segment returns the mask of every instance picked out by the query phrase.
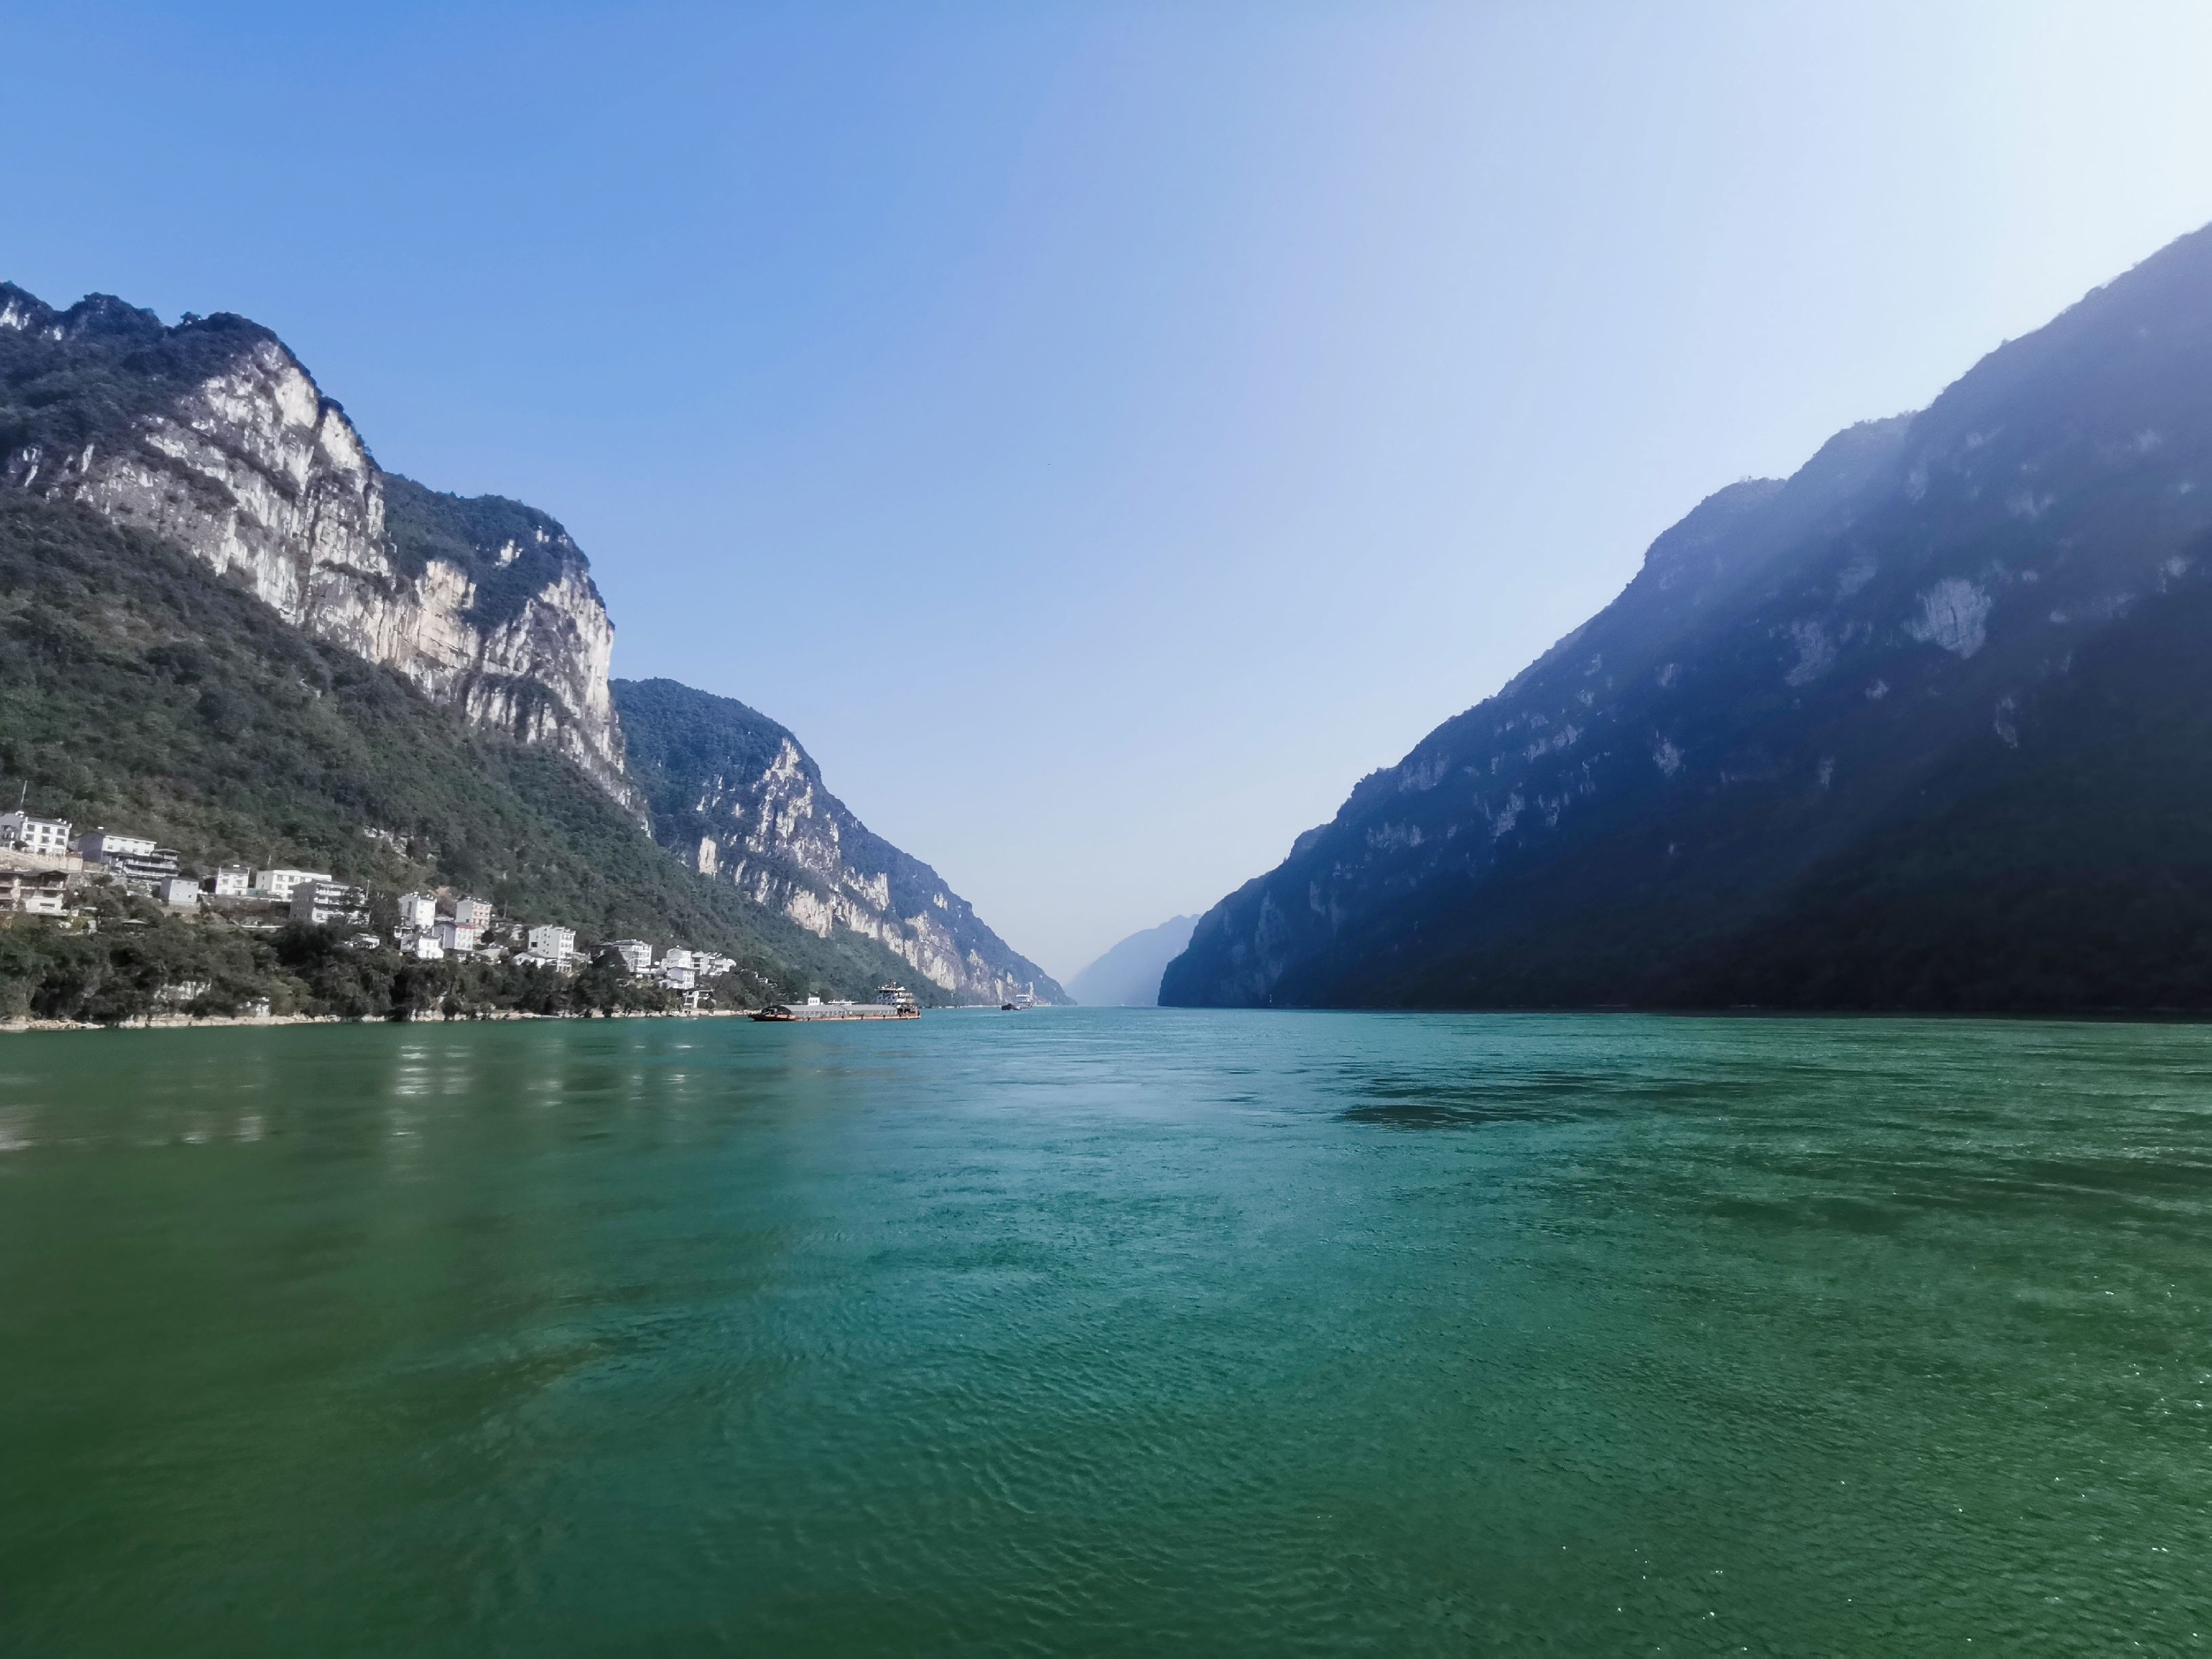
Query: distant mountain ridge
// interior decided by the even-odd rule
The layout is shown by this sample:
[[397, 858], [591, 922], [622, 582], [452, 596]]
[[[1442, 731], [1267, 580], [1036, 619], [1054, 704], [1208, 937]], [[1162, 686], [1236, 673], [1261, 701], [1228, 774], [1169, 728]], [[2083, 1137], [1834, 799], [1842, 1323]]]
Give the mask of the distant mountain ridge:
[[1068, 993], [1079, 1005], [1093, 1006], [1158, 1006], [1160, 981], [1166, 965], [1187, 948], [1198, 917], [1186, 915], [1125, 938], [1075, 975], [1068, 983]]
[[1299, 837], [1285, 863], [1215, 905], [1164, 977], [1163, 1000], [1194, 1004], [1469, 1006], [2212, 1007], [2212, 676], [2196, 642], [2212, 619], [2212, 228], [2181, 239], [2032, 335], [1993, 351], [1923, 411], [1839, 433], [1789, 480], [1749, 480], [1716, 493], [1657, 539], [1622, 595], [1485, 702], [1438, 726], [1396, 765], [1362, 780], [1333, 821]]
[[876, 941], [933, 986], [958, 1000], [995, 1004], [1033, 985], [1041, 999], [1065, 1001], [1066, 994], [1034, 963], [1012, 951], [930, 867], [871, 832], [823, 783], [818, 768], [790, 731], [743, 703], [665, 679], [614, 682], [615, 698], [628, 734], [630, 773], [643, 792], [658, 840], [708, 879], [722, 883], [823, 938], [844, 929]]
[[[239, 316], [187, 317], [175, 326], [112, 296], [94, 295], [58, 311], [12, 283], [0, 283], [0, 493], [5, 557], [73, 614], [88, 591], [72, 571], [99, 569], [117, 590], [116, 612], [142, 617], [133, 641], [95, 625], [44, 635], [70, 672], [23, 703], [15, 744], [0, 732], [0, 763], [54, 792], [48, 810], [80, 812], [118, 801], [194, 853], [263, 858], [285, 845], [326, 859], [348, 796], [387, 848], [417, 846], [422, 856], [366, 858], [340, 838], [358, 865], [428, 880], [440, 859], [520, 895], [592, 891], [596, 912], [670, 939], [689, 928], [742, 951], [771, 981], [857, 992], [895, 973], [918, 975], [931, 1000], [996, 1000], [1030, 981], [1053, 1000], [1064, 994], [1032, 963], [1007, 947], [929, 867], [876, 836], [831, 794], [792, 734], [741, 704], [659, 680], [625, 687], [641, 740], [627, 743], [611, 672], [614, 629], [580, 548], [550, 514], [504, 497], [447, 495], [380, 468], [353, 423], [273, 331]], [[287, 831], [272, 805], [224, 823], [209, 806], [211, 758], [64, 738], [74, 719], [58, 686], [86, 701], [95, 662], [123, 701], [108, 717], [170, 720], [153, 678], [139, 678], [138, 649], [184, 653], [200, 680], [261, 672], [294, 654], [261, 629], [229, 629], [247, 651], [224, 651], [202, 630], [222, 608], [146, 556], [147, 584], [132, 581], [130, 548], [170, 547], [260, 603], [299, 635], [388, 671], [471, 732], [562, 757], [692, 873], [625, 874], [618, 893], [524, 872], [532, 860], [614, 866], [599, 810], [579, 805], [530, 766], [525, 797], [548, 816], [549, 846], [457, 850], [471, 840], [448, 787], [467, 767], [467, 744], [416, 740], [438, 778], [422, 791], [387, 776], [332, 777], [320, 756], [275, 753], [285, 744], [321, 741], [368, 765], [380, 740], [261, 705], [262, 770], [315, 775], [312, 801]], [[165, 630], [158, 595], [166, 592], [202, 623]], [[506, 823], [533, 809], [494, 789]], [[192, 693], [193, 708], [222, 702], [219, 685]], [[92, 535], [82, 514], [104, 521], [123, 538]], [[775, 920], [753, 925], [738, 915], [749, 906]]]

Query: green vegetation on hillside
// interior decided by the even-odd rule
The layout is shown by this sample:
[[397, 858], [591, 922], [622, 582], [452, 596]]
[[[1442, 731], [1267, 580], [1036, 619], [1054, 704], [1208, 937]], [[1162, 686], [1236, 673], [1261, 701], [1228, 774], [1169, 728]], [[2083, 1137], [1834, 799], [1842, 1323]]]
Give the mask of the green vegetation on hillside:
[[1808, 1007], [2055, 1010], [2212, 1008], [2212, 660], [2202, 644], [2212, 623], [2212, 589], [2197, 584], [2174, 594], [2079, 649], [2063, 679], [2019, 714], [2020, 750], [1987, 743], [1929, 781], [1911, 811], [1865, 842], [1823, 863], [1739, 937], [1703, 952], [1688, 968], [1679, 994], [1686, 1000]]
[[465, 572], [476, 587], [467, 619], [483, 629], [495, 629], [519, 615], [530, 599], [560, 580], [567, 565], [583, 566], [582, 556], [558, 521], [525, 503], [498, 496], [464, 497], [433, 490], [400, 475], [385, 472], [386, 526], [396, 566], [409, 577], [417, 577], [434, 559]]
[[[484, 959], [411, 960], [390, 949], [354, 949], [338, 931], [291, 924], [273, 933], [250, 931], [216, 914], [179, 915], [135, 894], [106, 889], [87, 907], [98, 931], [63, 931], [41, 918], [0, 917], [0, 1021], [27, 1018], [113, 1024], [160, 1016], [310, 1015], [346, 1019], [495, 1017], [516, 1014], [560, 1017], [672, 1012], [682, 1004], [679, 994], [655, 982], [634, 977], [606, 952], [570, 976], [542, 967]], [[747, 988], [724, 982], [709, 991], [712, 1006], [744, 1006]]]
[[118, 441], [129, 434], [132, 422], [226, 368], [239, 355], [275, 337], [265, 328], [233, 314], [188, 319], [174, 329], [165, 328], [156, 315], [107, 295], [90, 295], [66, 313], [57, 313], [13, 284], [0, 283], [0, 306], [14, 305], [27, 318], [31, 326], [0, 330], [0, 459], [31, 446], [57, 458], [96, 441]]
[[78, 507], [0, 494], [0, 785], [9, 799], [27, 782], [34, 810], [157, 837], [201, 868], [228, 861], [309, 866], [385, 890], [444, 885], [487, 896], [503, 915], [573, 925], [586, 940], [628, 936], [720, 951], [734, 957], [754, 994], [857, 994], [908, 969], [872, 941], [842, 932], [823, 939], [684, 868], [568, 760], [463, 726], [393, 673], [294, 631], [251, 595], [169, 547]]

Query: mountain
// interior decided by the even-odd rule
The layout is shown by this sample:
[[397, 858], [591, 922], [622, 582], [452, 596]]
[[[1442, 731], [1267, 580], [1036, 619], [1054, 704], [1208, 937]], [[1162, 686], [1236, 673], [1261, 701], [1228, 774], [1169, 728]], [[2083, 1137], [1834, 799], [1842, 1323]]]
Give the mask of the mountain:
[[111, 523], [86, 506], [0, 491], [0, 775], [27, 783], [35, 806], [156, 836], [201, 868], [230, 861], [321, 868], [392, 891], [441, 886], [490, 898], [503, 915], [569, 924], [593, 941], [626, 936], [724, 950], [738, 959], [753, 996], [859, 989], [904, 967], [874, 943], [844, 933], [825, 939], [691, 874], [655, 847], [627, 810], [562, 753], [459, 720], [398, 672], [292, 627], [250, 592], [163, 541]]
[[629, 775], [641, 791], [659, 842], [708, 878], [825, 939], [845, 931], [877, 942], [929, 983], [957, 1000], [995, 1003], [1033, 983], [1041, 997], [1064, 1001], [1066, 994], [1035, 964], [1011, 950], [932, 869], [872, 833], [824, 786], [816, 763], [788, 730], [745, 705], [665, 679], [614, 682], [615, 702], [627, 733]]
[[1178, 916], [1162, 925], [1127, 936], [1074, 975], [1067, 989], [1078, 1004], [1094, 1006], [1157, 1006], [1162, 975], [1167, 964], [1188, 947], [1198, 917]]
[[556, 522], [517, 502], [442, 495], [379, 469], [351, 422], [273, 332], [234, 314], [187, 319], [176, 327], [109, 295], [91, 295], [60, 313], [11, 283], [0, 283], [0, 482], [46, 500], [82, 502], [114, 522], [148, 532], [240, 581], [293, 625], [396, 672], [473, 724], [557, 748], [627, 804], [607, 678], [614, 632], [581, 554]]
[[[875, 836], [826, 791], [795, 738], [750, 709], [660, 681], [627, 688], [647, 727], [634, 765], [610, 678], [614, 630], [582, 551], [554, 518], [517, 501], [445, 495], [380, 468], [348, 417], [273, 332], [240, 316], [187, 317], [174, 326], [111, 296], [92, 295], [60, 312], [13, 284], [0, 287], [0, 770], [32, 786], [41, 810], [155, 834], [194, 862], [300, 862], [380, 884], [475, 887], [514, 914], [732, 953], [764, 991], [859, 993], [887, 978], [921, 975], [925, 1000], [991, 997], [1018, 978], [1059, 989], [1002, 943], [929, 868]], [[726, 838], [739, 856], [700, 872], [701, 836]]]
[[1787, 480], [1747, 480], [1717, 492], [1656, 541], [1622, 595], [1485, 702], [1437, 727], [1399, 763], [1362, 780], [1332, 822], [1300, 836], [1285, 862], [1214, 906], [1163, 979], [1162, 1000], [1185, 1004], [1516, 1007], [1595, 1005], [1959, 1009], [2212, 1008], [2212, 227], [2183, 238], [2031, 335], [1991, 352], [1923, 411], [1840, 433]]

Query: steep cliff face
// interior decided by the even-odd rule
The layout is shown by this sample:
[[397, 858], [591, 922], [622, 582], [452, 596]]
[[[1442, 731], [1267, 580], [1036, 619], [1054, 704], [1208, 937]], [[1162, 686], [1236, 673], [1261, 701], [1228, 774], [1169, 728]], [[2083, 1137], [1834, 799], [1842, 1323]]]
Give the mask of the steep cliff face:
[[294, 625], [397, 672], [473, 722], [568, 754], [626, 805], [632, 804], [607, 680], [614, 633], [580, 551], [552, 520], [514, 502], [441, 496], [379, 469], [347, 416], [274, 334], [236, 316], [191, 319], [171, 329], [150, 313], [97, 295], [59, 313], [12, 285], [0, 283], [0, 481], [46, 499], [83, 503], [116, 523], [156, 535], [245, 586]]
[[2212, 1004], [2212, 964], [2178, 918], [2212, 925], [2212, 679], [2187, 646], [2212, 606], [2212, 229], [2184, 239], [2031, 336], [1993, 352], [1920, 415], [1851, 428], [1786, 481], [1751, 481], [1721, 490], [1658, 540], [1622, 596], [1488, 701], [1437, 728], [1399, 763], [1360, 782], [1334, 821], [1300, 837], [1287, 860], [1209, 911], [1162, 983], [1164, 1002], [1498, 1006], [1607, 1003], [1987, 1006]]
[[631, 774], [646, 796], [657, 839], [705, 876], [726, 883], [823, 939], [845, 931], [877, 942], [954, 1000], [996, 1002], [1033, 984], [1039, 997], [1066, 1001], [1061, 988], [1032, 963], [1012, 951], [931, 868], [872, 833], [823, 784], [817, 765], [787, 730], [744, 704], [665, 680], [615, 681], [615, 694], [628, 740]]
[[[231, 862], [322, 868], [386, 892], [439, 888], [488, 898], [510, 920], [557, 922], [576, 929], [586, 946], [623, 937], [726, 952], [742, 965], [736, 988], [747, 1000], [867, 993], [907, 969], [903, 961], [849, 932], [824, 939], [686, 870], [642, 833], [637, 821], [577, 767], [550, 751], [471, 727], [392, 671], [289, 625], [246, 590], [168, 543], [118, 526], [82, 505], [0, 489], [0, 768], [11, 807], [21, 787], [34, 807], [87, 824], [125, 825], [175, 848], [199, 871]], [[362, 981], [343, 972], [324, 988], [356, 1008]]]

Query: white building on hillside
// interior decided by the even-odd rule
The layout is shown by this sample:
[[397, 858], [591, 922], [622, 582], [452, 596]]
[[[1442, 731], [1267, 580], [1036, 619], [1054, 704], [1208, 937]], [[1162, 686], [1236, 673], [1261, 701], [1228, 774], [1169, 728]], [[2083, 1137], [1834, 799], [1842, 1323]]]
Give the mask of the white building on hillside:
[[70, 821], [42, 817], [19, 809], [0, 816], [0, 848], [61, 857], [70, 850], [73, 828]]
[[489, 902], [472, 897], [463, 897], [454, 901], [453, 919], [458, 923], [480, 931], [491, 924], [494, 915], [493, 908]]
[[440, 918], [434, 931], [441, 946], [448, 953], [465, 953], [475, 951], [478, 942], [479, 932], [476, 926], [448, 918]]
[[605, 948], [613, 951], [620, 959], [627, 970], [635, 975], [641, 975], [648, 971], [653, 964], [653, 950], [649, 944], [641, 940], [627, 939], [611, 942]]
[[297, 883], [290, 889], [289, 900], [292, 920], [313, 926], [362, 927], [368, 920], [368, 895], [362, 888], [325, 879]]
[[37, 871], [0, 869], [0, 913], [16, 913], [59, 917], [65, 913], [67, 875], [60, 869]]
[[434, 928], [438, 921], [437, 899], [434, 893], [411, 891], [400, 896], [398, 902], [398, 926], [402, 932], [429, 931]]
[[556, 925], [541, 925], [529, 929], [527, 934], [528, 952], [531, 956], [544, 958], [557, 965], [565, 965], [575, 952], [575, 932], [571, 928]]
[[84, 834], [77, 840], [78, 851], [87, 862], [112, 863], [127, 858], [146, 858], [156, 853], [156, 842], [151, 838], [118, 834], [101, 828]]
[[420, 933], [403, 936], [399, 946], [403, 955], [419, 960], [442, 960], [445, 952], [437, 938], [433, 933]]
[[242, 897], [246, 896], [253, 884], [253, 872], [249, 866], [236, 865], [224, 865], [218, 868], [213, 878], [213, 895], [217, 897]]
[[304, 883], [331, 881], [331, 872], [289, 868], [265, 868], [257, 871], [253, 886], [257, 892], [270, 898], [282, 902], [289, 902], [295, 888]]
[[195, 908], [200, 903], [203, 894], [200, 882], [196, 878], [179, 875], [164, 878], [155, 884], [155, 896], [164, 904], [172, 908]]
[[159, 847], [152, 838], [120, 834], [99, 828], [79, 837], [77, 848], [85, 863], [100, 865], [126, 881], [148, 889], [179, 874], [179, 855], [174, 850]]

